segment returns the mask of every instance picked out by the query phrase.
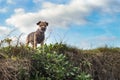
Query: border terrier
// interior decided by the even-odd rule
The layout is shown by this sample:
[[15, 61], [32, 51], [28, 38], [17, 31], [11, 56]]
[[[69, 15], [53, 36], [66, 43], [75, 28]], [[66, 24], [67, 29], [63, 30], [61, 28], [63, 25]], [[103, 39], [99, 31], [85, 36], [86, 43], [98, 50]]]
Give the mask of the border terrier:
[[31, 43], [33, 48], [36, 49], [37, 45], [37, 44], [41, 44], [42, 47], [44, 45], [45, 33], [46, 29], [48, 25], [48, 22], [44, 21], [46, 22], [42, 21], [40, 21], [36, 24], [40, 27], [34, 32], [30, 32], [32, 33], [28, 34], [26, 41], [26, 46], [30, 45], [28, 44]]

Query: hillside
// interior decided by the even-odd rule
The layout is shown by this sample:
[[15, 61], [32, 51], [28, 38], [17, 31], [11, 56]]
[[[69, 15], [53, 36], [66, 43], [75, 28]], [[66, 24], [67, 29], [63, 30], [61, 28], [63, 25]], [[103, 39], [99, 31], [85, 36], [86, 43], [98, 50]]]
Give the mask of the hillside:
[[29, 47], [25, 47], [24, 45], [16, 46], [10, 46], [10, 45], [6, 47], [0, 47], [0, 80], [120, 80], [120, 48], [110, 48], [106, 47], [98, 48], [90, 50], [85, 50], [79, 49], [69, 46], [65, 44], [59, 43], [55, 43], [57, 44], [44, 45], [44, 49], [43, 49], [40, 47], [39, 47], [35, 50]]

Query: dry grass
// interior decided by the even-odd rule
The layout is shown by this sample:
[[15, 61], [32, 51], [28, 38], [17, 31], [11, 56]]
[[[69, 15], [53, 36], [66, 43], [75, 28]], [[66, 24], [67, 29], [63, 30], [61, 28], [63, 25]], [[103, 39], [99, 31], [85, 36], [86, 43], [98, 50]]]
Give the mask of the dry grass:
[[[77, 51], [71, 52], [72, 51], [67, 51], [67, 55], [69, 56], [71, 61], [73, 61], [75, 65], [80, 67], [81, 71], [84, 71], [89, 73], [93, 76], [94, 80], [120, 80], [120, 48], [110, 48], [102, 47], [104, 48], [100, 48], [89, 50], [78, 50], [74, 49]], [[65, 53], [66, 55], [66, 52]]]
[[[72, 47], [68, 47], [68, 46], [64, 44], [60, 44], [56, 43], [58, 44], [46, 45], [44, 47], [44, 53], [52, 53], [63, 54], [69, 58], [67, 59], [71, 62], [75, 64], [73, 65], [80, 68], [80, 72], [85, 72], [91, 74], [93, 79], [96, 80], [120, 80], [120, 48], [108, 48], [106, 47], [89, 50], [82, 50]], [[15, 47], [16, 46], [2, 47], [0, 49], [0, 80], [29, 80], [31, 76], [30, 77], [30, 73], [34, 66], [32, 66], [31, 60], [33, 55], [38, 53], [41, 49], [42, 48], [38, 48], [38, 50], [34, 50], [30, 48], [27, 48], [23, 45]]]
[[24, 80], [22, 79], [26, 80], [28, 80], [23, 78], [29, 78], [30, 64], [31, 64], [29, 60], [26, 59], [20, 60], [4, 59], [1, 59], [0, 62], [0, 80]]

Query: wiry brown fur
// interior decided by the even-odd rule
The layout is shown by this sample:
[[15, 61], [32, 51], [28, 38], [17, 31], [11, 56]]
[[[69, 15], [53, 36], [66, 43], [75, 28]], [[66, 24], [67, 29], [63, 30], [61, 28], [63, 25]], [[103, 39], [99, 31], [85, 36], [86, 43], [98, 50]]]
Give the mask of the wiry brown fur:
[[26, 41], [26, 45], [28, 46], [30, 42], [31, 43], [33, 48], [35, 49], [37, 46], [37, 44], [41, 44], [41, 46], [44, 44], [45, 34], [44, 34], [46, 30], [46, 28], [48, 25], [48, 23], [46, 22], [40, 21], [36, 24], [40, 27], [34, 32], [30, 32], [32, 33], [28, 34]]

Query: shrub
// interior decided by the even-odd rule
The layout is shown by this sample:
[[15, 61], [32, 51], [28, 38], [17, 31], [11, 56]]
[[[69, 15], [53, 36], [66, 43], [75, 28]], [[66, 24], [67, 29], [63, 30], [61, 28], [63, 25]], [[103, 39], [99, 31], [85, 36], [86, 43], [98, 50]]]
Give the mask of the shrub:
[[83, 50], [72, 47], [65, 44], [60, 43], [56, 43], [56, 44], [45, 45], [44, 48], [42, 48], [40, 47], [35, 50], [29, 47], [25, 47], [24, 45], [18, 46], [11, 46], [11, 45], [4, 47], [0, 47], [0, 80], [92, 80], [92, 78], [95, 80], [119, 80], [120, 78], [120, 67], [119, 69], [120, 63], [120, 48], [111, 48], [105, 47], [95, 49], [87, 50]]
[[78, 78], [76, 77], [80, 77], [77, 75], [80, 75], [79, 68], [74, 66], [73, 65], [71, 62], [69, 62], [66, 56], [62, 54], [52, 53], [38, 53], [34, 55], [33, 54], [32, 66], [33, 64], [34, 68], [31, 73], [31, 76], [34, 77], [35, 80], [37, 78], [38, 79], [42, 77], [42, 78], [44, 77], [45, 79], [52, 80], [66, 80], [68, 79], [73, 80]]

